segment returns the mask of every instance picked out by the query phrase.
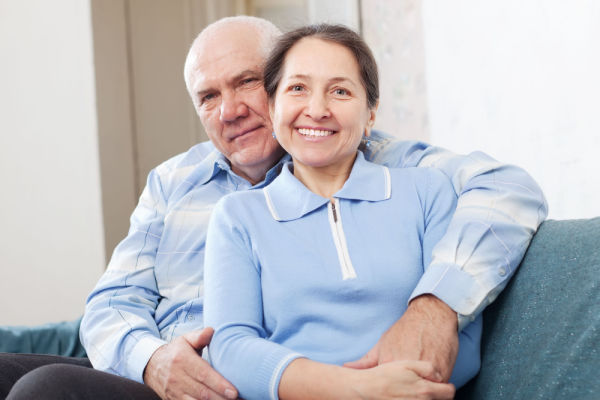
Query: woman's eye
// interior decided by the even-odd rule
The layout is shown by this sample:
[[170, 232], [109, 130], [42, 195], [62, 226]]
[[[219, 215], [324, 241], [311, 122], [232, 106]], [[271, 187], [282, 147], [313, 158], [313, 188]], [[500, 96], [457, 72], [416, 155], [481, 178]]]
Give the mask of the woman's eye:
[[346, 89], [338, 88], [337, 90], [336, 88], [334, 92], [336, 95], [345, 96], [349, 95], [349, 93]]
[[294, 85], [290, 87], [290, 90], [296, 92], [304, 90], [302, 89], [304, 88], [300, 85]]

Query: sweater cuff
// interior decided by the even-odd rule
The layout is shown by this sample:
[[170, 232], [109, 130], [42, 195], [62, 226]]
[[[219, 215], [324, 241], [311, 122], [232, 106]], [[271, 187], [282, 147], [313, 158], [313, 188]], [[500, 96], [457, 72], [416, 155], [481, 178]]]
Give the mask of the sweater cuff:
[[277, 350], [266, 355], [256, 373], [255, 379], [262, 384], [258, 385], [259, 388], [267, 388], [268, 393], [255, 393], [260, 395], [258, 398], [267, 398], [273, 400], [278, 400], [279, 385], [284, 371], [290, 363], [296, 359], [305, 357], [298, 353], [292, 352], [280, 346]]

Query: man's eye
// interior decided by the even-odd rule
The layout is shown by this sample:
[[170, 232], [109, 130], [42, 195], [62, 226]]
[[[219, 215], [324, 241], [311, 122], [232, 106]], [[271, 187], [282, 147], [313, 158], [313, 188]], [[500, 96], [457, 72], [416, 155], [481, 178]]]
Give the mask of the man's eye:
[[255, 77], [251, 77], [240, 80], [239, 85], [240, 88], [244, 88], [253, 89], [256, 87], [260, 86], [262, 81], [259, 79]]
[[212, 94], [207, 94], [201, 97], [199, 103], [201, 105], [215, 98], [216, 96], [217, 95], [210, 93]]

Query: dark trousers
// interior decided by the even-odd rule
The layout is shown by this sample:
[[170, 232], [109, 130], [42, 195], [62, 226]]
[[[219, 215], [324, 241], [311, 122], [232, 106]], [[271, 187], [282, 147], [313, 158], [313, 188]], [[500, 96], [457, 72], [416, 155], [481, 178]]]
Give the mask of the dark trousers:
[[154, 391], [147, 386], [125, 378], [93, 369], [91, 364], [87, 358], [79, 358], [48, 355], [0, 353], [0, 399], [14, 400], [19, 399], [35, 400], [54, 399], [101, 399], [161, 400]]

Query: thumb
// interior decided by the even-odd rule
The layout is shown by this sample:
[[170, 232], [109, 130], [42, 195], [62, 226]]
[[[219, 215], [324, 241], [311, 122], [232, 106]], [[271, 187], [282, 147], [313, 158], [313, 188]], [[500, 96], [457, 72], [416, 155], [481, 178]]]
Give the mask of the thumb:
[[212, 338], [214, 331], [214, 329], [210, 327], [206, 327], [206, 328], [199, 330], [192, 331], [185, 334], [183, 336], [188, 343], [197, 350], [201, 350], [201, 349], [209, 344]]
[[442, 382], [442, 376], [433, 365], [433, 364], [427, 361], [414, 361], [403, 361], [407, 369], [411, 370], [421, 377], [428, 380], [435, 382]]
[[358, 360], [353, 361], [343, 364], [344, 367], [356, 369], [365, 369], [374, 367], [378, 365], [378, 359], [377, 354], [376, 347], [374, 347], [366, 354]]

